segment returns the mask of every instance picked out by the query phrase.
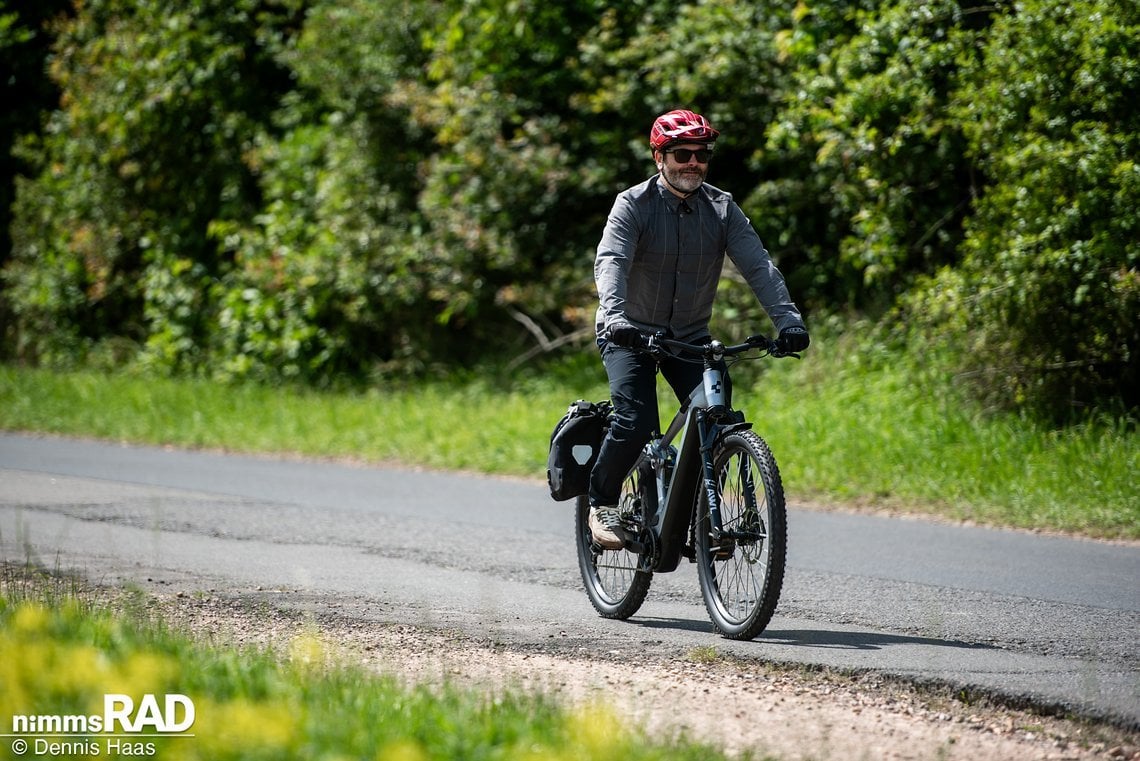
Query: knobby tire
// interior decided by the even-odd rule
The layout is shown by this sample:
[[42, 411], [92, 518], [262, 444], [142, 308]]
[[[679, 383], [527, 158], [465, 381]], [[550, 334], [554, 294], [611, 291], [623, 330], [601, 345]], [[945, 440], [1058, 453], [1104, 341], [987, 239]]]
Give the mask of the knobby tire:
[[[702, 488], [698, 497], [695, 545], [699, 580], [706, 608], [717, 631], [729, 639], [750, 640], [759, 635], [770, 622], [780, 597], [785, 568], [787, 536], [786, 506], [778, 468], [767, 444], [754, 431], [730, 432], [718, 443], [714, 452], [714, 466], [720, 492], [722, 524], [726, 532], [737, 532], [738, 540], [714, 543], [711, 537], [707, 499]], [[748, 491], [756, 495], [751, 500]]]

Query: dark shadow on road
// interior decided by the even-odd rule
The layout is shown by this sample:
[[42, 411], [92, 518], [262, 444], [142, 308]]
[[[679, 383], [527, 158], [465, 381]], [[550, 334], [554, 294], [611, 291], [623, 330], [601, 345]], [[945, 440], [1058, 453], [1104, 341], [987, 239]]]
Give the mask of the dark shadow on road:
[[[805, 629], [779, 629], [769, 627], [754, 640], [758, 643], [817, 648], [872, 651], [900, 645], [912, 645], [973, 650], [991, 650], [998, 649], [990, 645], [954, 640], [870, 631], [844, 631]], [[712, 624], [707, 621], [671, 618], [638, 617], [630, 619], [628, 623], [651, 629], [668, 629], [701, 632], [713, 632]]]
[[976, 649], [985, 650], [996, 649], [990, 645], [960, 641], [900, 634], [866, 631], [800, 630], [784, 630], [768, 628], [758, 637], [756, 641], [774, 644], [831, 649], [878, 650], [893, 646], [904, 645], [915, 645], [961, 649]]
[[669, 629], [699, 632], [713, 632], [713, 626], [708, 620], [693, 620], [672, 618], [637, 617], [628, 620], [628, 623], [652, 629]]

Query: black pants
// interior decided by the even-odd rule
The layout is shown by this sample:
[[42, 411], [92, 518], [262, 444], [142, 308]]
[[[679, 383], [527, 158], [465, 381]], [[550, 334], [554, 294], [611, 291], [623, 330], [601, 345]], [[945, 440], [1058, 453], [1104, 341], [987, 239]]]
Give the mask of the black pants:
[[[608, 376], [611, 400], [614, 407], [614, 417], [591, 474], [589, 497], [591, 505], [617, 505], [623, 482], [646, 444], [655, 433], [660, 431], [656, 383], [658, 368], [681, 402], [703, 381], [703, 364], [698, 360], [667, 357], [658, 360], [645, 353], [606, 343], [601, 349], [602, 359]], [[724, 375], [727, 400], [731, 401], [731, 386], [726, 369], [721, 362]]]

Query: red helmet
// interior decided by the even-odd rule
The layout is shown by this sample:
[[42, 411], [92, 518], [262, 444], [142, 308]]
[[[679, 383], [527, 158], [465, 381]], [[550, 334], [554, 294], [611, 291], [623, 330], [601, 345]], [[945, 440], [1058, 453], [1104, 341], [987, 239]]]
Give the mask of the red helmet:
[[655, 150], [660, 150], [672, 144], [688, 142], [701, 143], [713, 143], [720, 134], [705, 117], [690, 110], [673, 110], [658, 117], [652, 127], [650, 137], [651, 147]]

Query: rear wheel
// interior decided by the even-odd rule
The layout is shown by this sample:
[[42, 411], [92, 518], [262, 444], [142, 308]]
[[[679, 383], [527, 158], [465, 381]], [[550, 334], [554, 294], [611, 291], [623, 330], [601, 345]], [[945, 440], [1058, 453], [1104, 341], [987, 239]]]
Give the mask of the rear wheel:
[[718, 541], [712, 538], [707, 499], [700, 490], [695, 540], [699, 579], [706, 608], [717, 630], [727, 638], [745, 640], [755, 638], [769, 623], [779, 599], [784, 574], [786, 550], [786, 511], [783, 490], [776, 462], [765, 442], [753, 431], [736, 431], [725, 436], [714, 453], [714, 466], [719, 488], [722, 535]]
[[[624, 549], [616, 550], [603, 549], [594, 543], [588, 524], [589, 503], [587, 497], [578, 497], [576, 513], [576, 540], [580, 571], [588, 597], [596, 610], [604, 617], [624, 620], [636, 613], [646, 598], [652, 579], [652, 572], [644, 569], [641, 557], [637, 554]], [[636, 510], [636, 515], [641, 515], [643, 487], [652, 488], [650, 482], [643, 483], [640, 473], [635, 470], [624, 482], [620, 505], [627, 509]]]

